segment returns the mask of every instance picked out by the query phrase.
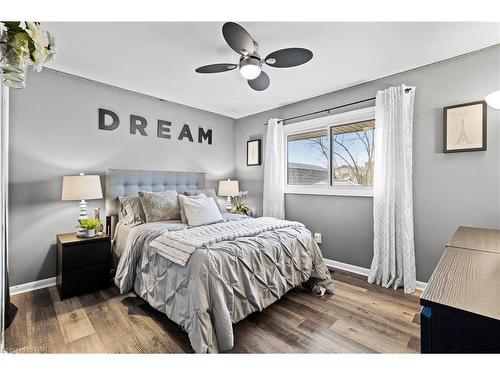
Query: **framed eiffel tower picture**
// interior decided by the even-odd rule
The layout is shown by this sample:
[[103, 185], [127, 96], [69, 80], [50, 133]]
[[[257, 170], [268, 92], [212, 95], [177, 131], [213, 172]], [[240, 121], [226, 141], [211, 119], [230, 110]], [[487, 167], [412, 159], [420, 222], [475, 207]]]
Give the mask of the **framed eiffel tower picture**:
[[479, 101], [444, 107], [443, 153], [475, 151], [485, 151], [487, 147], [487, 106], [485, 101]]

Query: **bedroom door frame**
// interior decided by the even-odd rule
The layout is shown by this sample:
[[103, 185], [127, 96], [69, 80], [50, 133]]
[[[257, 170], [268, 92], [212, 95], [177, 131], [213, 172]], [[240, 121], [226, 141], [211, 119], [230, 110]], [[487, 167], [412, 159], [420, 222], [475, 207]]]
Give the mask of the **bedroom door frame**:
[[5, 349], [4, 344], [5, 322], [5, 287], [6, 273], [8, 257], [8, 200], [9, 156], [9, 89], [0, 82], [0, 353], [3, 353]]

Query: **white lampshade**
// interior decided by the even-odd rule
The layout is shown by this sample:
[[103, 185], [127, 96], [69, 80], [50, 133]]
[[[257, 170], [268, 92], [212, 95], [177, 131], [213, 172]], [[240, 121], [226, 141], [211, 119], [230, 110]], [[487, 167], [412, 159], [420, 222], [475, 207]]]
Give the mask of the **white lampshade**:
[[486, 96], [485, 101], [486, 99], [487, 104], [493, 108], [498, 109], [500, 109], [500, 90], [498, 90]]
[[98, 175], [81, 175], [77, 176], [63, 176], [62, 199], [63, 201], [70, 200], [82, 200], [99, 199], [103, 198], [101, 186], [100, 179]]
[[239, 184], [237, 180], [223, 180], [219, 182], [218, 196], [222, 196], [230, 197], [237, 196], [239, 193]]

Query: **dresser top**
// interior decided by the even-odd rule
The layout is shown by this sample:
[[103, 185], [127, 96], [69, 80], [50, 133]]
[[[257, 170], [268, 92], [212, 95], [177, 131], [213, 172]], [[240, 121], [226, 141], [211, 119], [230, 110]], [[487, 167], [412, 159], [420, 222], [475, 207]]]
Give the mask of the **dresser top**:
[[448, 246], [460, 248], [493, 252], [500, 253], [500, 230], [468, 227], [464, 227], [460, 226], [457, 230], [451, 240], [449, 241]]
[[452, 247], [447, 247], [422, 296], [422, 300], [433, 302], [500, 320], [500, 254]]
[[459, 227], [446, 249], [431, 277], [425, 290], [421, 296], [421, 300], [436, 303], [500, 320], [500, 230], [463, 227]]
[[111, 238], [110, 236], [104, 233], [101, 235], [97, 235], [96, 233], [95, 237], [89, 238], [81, 238], [76, 236], [76, 233], [62, 233], [64, 234], [59, 234], [57, 235], [57, 239], [63, 244], [83, 243], [90, 242], [108, 240], [112, 239]]

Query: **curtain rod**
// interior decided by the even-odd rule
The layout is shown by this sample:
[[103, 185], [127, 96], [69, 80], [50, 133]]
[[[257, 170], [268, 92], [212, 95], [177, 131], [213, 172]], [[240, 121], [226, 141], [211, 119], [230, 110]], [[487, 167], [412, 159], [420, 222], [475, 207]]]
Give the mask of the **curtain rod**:
[[[362, 103], [374, 100], [377, 98], [375, 97], [371, 97], [373, 98], [369, 98], [349, 103], [329, 108], [300, 115], [283, 119], [278, 121], [278, 123], [282, 123], [284, 127], [285, 126], [286, 126], [285, 122], [287, 121], [322, 113], [326, 111], [328, 115], [330, 111]], [[411, 88], [405, 88], [405, 93], [411, 91]], [[267, 122], [263, 125], [267, 126]]]

